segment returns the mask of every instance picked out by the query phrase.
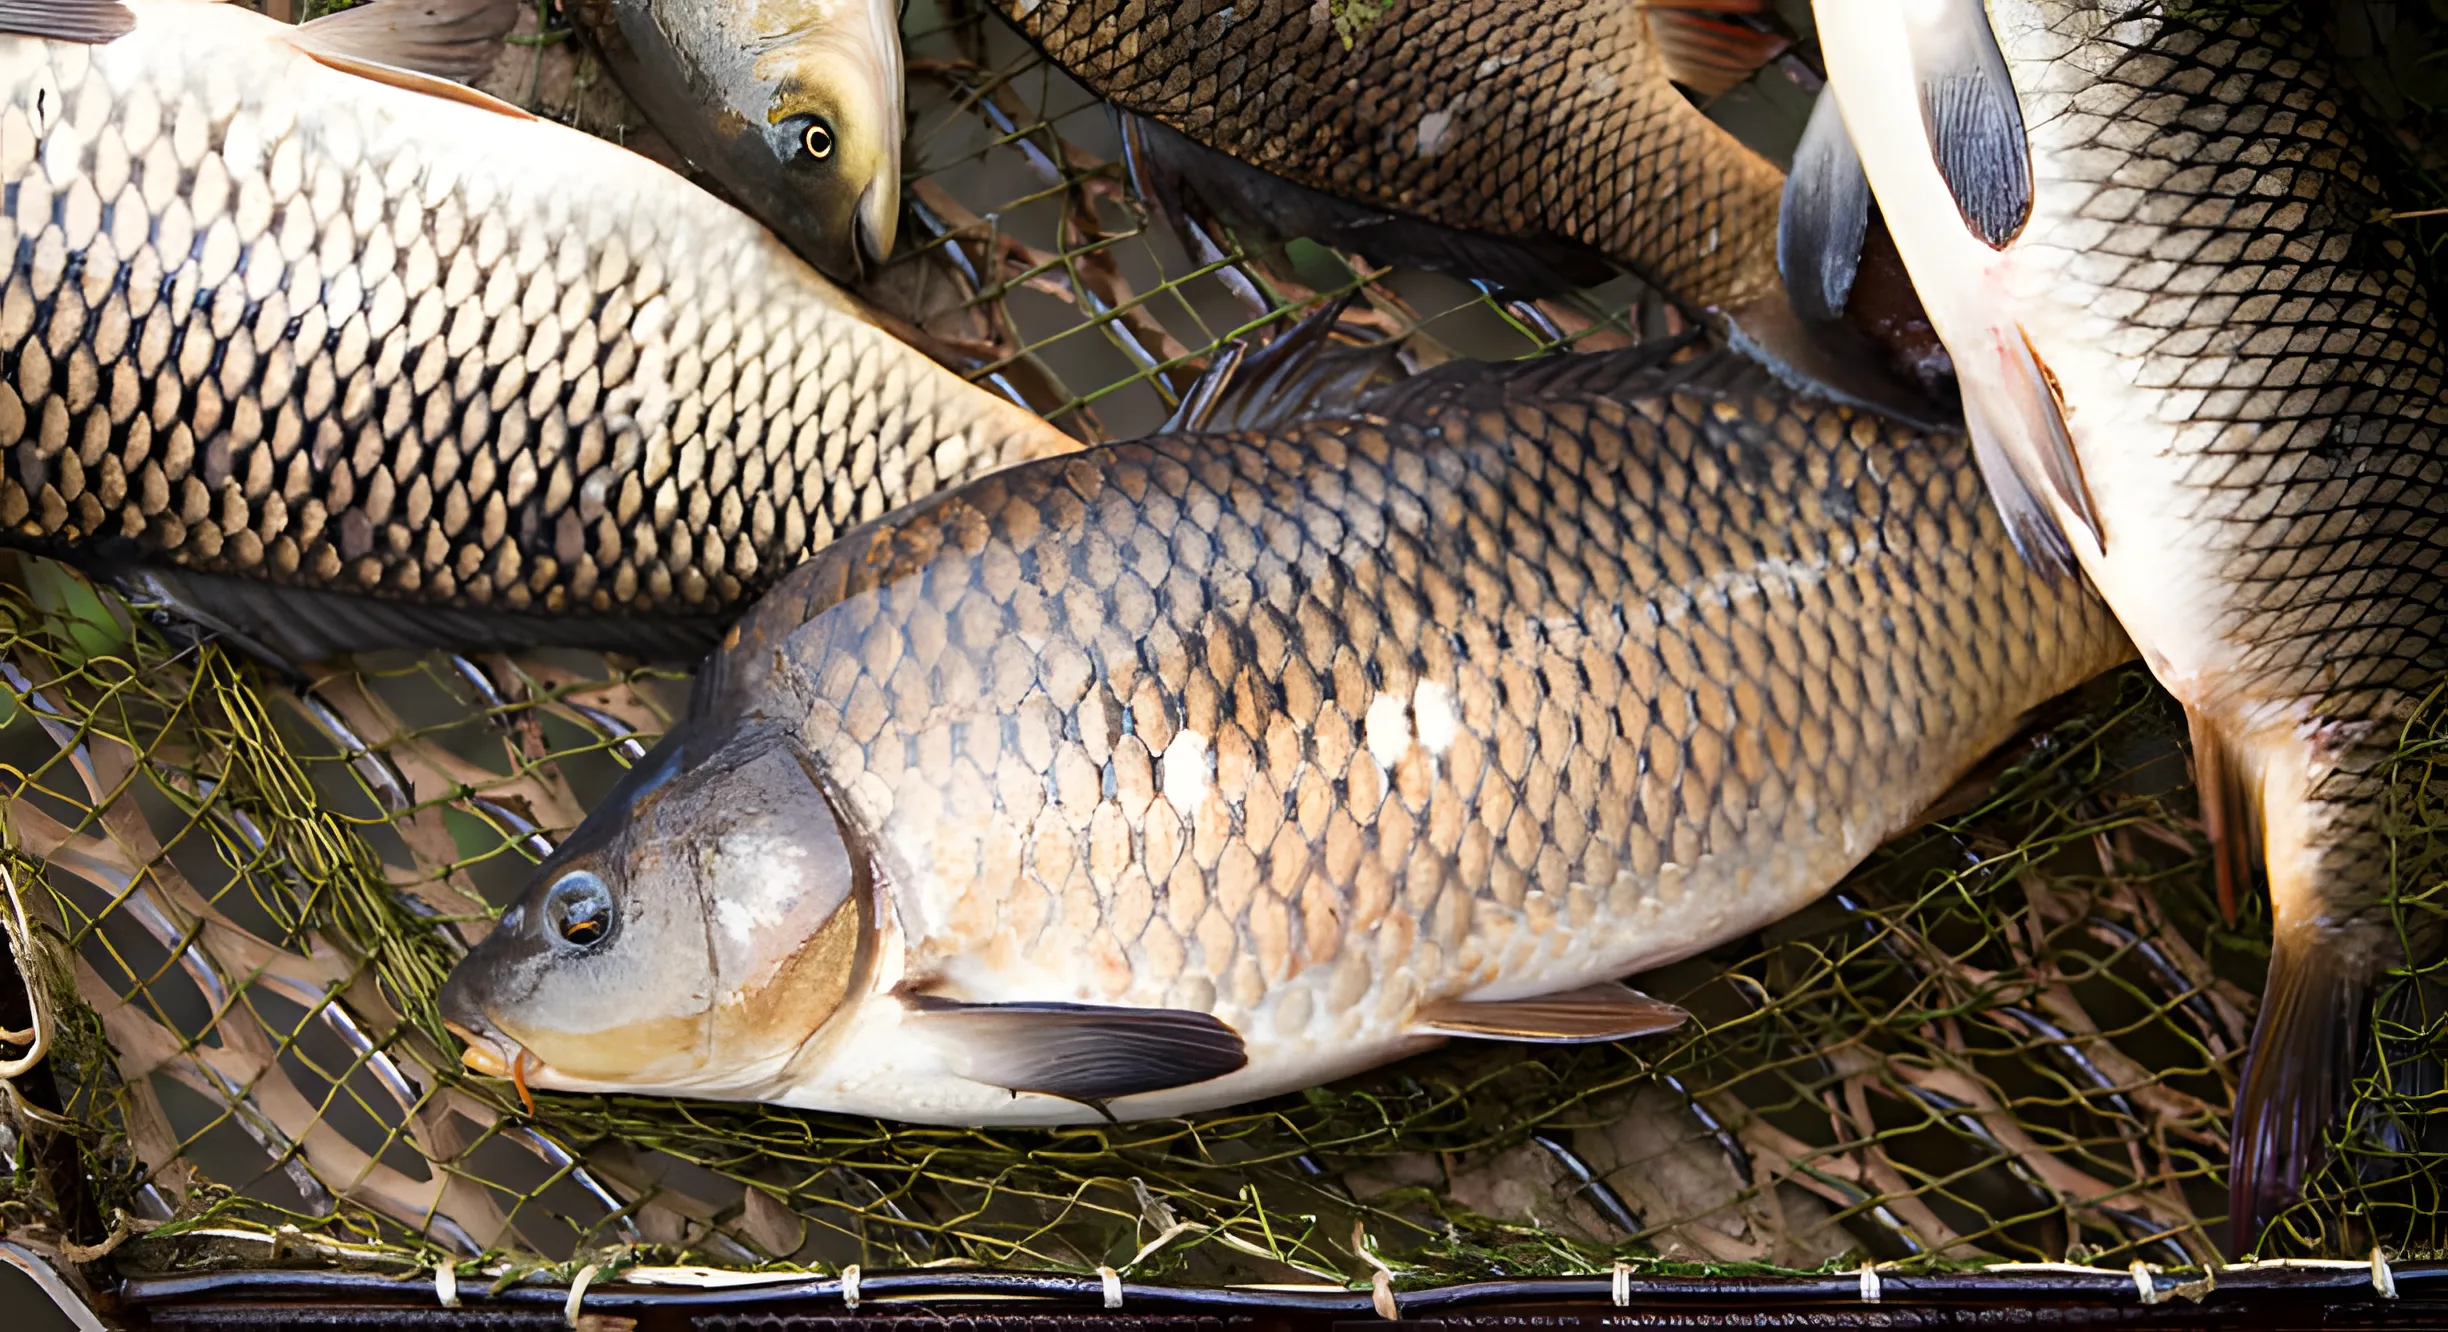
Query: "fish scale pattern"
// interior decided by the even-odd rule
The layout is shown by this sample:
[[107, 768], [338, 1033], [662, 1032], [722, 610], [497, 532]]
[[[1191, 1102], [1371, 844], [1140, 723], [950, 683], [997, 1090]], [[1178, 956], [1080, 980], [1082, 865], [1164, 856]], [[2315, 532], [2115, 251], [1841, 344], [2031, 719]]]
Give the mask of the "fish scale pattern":
[[1539, 370], [1436, 372], [1377, 401], [1363, 417], [1218, 439], [1160, 438], [1009, 469], [855, 534], [786, 581], [742, 623], [725, 715], [757, 714], [796, 728], [875, 853], [920, 975], [989, 976], [957, 997], [1153, 1004], [1215, 1012], [1244, 1032], [1263, 1081], [1305, 1086], [1323, 1058], [1382, 1057], [1418, 1003], [1491, 986], [1529, 994], [1622, 974], [1753, 929], [1806, 903], [2012, 731], [2020, 714], [2131, 652], [2096, 598], [2034, 580], [2006, 543], [1957, 437], [1926, 437], [1768, 389], [1724, 361], [1662, 370], [1631, 353], [1582, 356]]
[[586, 615], [729, 613], [839, 531], [973, 471], [1069, 445], [1055, 432], [924, 362], [863, 321], [764, 232], [670, 175], [591, 137], [326, 70], [279, 41], [280, 27], [239, 7], [146, 6], [136, 32], [105, 48], [16, 40], [0, 51], [0, 253], [11, 257], [0, 294], [0, 525], [10, 541], [64, 553], [129, 542], [144, 560], [287, 585], [463, 608]]
[[1112, 103], [1306, 187], [1457, 228], [1511, 239], [1579, 242], [1612, 257], [1661, 289], [1701, 307], [1732, 306], [1778, 288], [1774, 237], [1783, 173], [1704, 117], [1666, 78], [1644, 6], [1596, 0], [1402, 0], [1334, 6], [1306, 1], [999, 0], [997, 9], [1065, 70]]
[[2082, 6], [2050, 6], [2048, 24], [2016, 30], [2005, 51], [2026, 97], [2039, 179], [2034, 217], [2016, 247], [2016, 299], [2051, 345], [2095, 346], [2125, 395], [2107, 428], [2166, 454], [2164, 509], [2197, 545], [2182, 576], [2220, 642], [2219, 680], [2177, 688], [2188, 704], [2227, 720], [2300, 703], [2320, 718], [2337, 770], [2319, 795], [2331, 809], [2325, 872], [2361, 884], [2386, 882], [2376, 774], [2416, 702], [2448, 675], [2448, 420], [2439, 329], [2403, 244], [2378, 214], [2383, 196], [2323, 64], [2284, 21], [2207, 28], [2153, 18], [2115, 25]]

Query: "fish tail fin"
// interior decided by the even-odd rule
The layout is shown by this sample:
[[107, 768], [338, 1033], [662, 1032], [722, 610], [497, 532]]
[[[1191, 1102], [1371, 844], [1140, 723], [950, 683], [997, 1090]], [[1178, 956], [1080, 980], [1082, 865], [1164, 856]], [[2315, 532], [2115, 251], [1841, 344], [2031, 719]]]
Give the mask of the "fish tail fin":
[[2238, 1254], [2253, 1251], [2273, 1222], [2299, 1199], [2304, 1184], [2323, 1161], [2325, 1132], [2342, 1109], [2359, 1060], [2367, 1003], [2373, 982], [2396, 951], [2395, 931], [2375, 912], [2381, 896], [2369, 878], [2386, 874], [2386, 857], [2369, 844], [2375, 829], [2349, 826], [2372, 802], [2330, 803], [2284, 775], [2302, 769], [2282, 740], [2273, 754], [2229, 734], [2222, 746], [2230, 773], [2242, 773], [2255, 796], [2241, 816], [2260, 836], [2231, 836], [2244, 847], [2231, 855], [2240, 868], [2260, 858], [2268, 879], [2274, 931], [2269, 974], [2239, 1083], [2231, 1134], [2230, 1191], [2232, 1242]]

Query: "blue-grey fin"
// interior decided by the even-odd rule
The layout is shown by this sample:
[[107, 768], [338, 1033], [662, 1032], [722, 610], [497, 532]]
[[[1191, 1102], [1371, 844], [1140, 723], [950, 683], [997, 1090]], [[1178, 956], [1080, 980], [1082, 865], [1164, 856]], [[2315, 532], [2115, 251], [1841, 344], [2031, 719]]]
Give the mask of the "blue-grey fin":
[[343, 56], [462, 83], [484, 74], [504, 48], [503, 41], [517, 21], [522, 0], [376, 0], [302, 24], [293, 40], [313, 47], [318, 53]]
[[1874, 411], [1922, 429], [1947, 430], [1960, 424], [1957, 415], [1899, 376], [1859, 330], [1846, 321], [1806, 323], [1782, 286], [1738, 306], [1713, 312], [1724, 321], [1727, 345], [1763, 366], [1785, 385], [1799, 392]]
[[1778, 265], [1796, 313], [1806, 321], [1823, 322], [1841, 318], [1858, 270], [1869, 221], [1872, 193], [1830, 85], [1821, 88], [1792, 160], [1782, 195], [1778, 229]]
[[1186, 394], [1162, 432], [1256, 430], [1277, 427], [1302, 418], [1348, 414], [1365, 394], [1382, 385], [1398, 381], [1406, 374], [1395, 346], [1379, 341], [1348, 345], [1333, 340], [1342, 315], [1355, 303], [1358, 293], [1346, 293], [1313, 309], [1286, 330], [1253, 351], [1240, 341], [1223, 348]]
[[135, 13], [117, 0], [0, 0], [0, 34], [14, 35], [93, 44], [108, 43], [134, 29]]
[[2018, 325], [2005, 332], [1998, 350], [2004, 361], [2001, 392], [1982, 390], [1979, 376], [1959, 381], [1965, 385], [1965, 412], [1978, 463], [2013, 543], [2032, 568], [2053, 580], [2078, 568], [2073, 545], [2048, 502], [2053, 497], [2072, 513], [2100, 550], [2106, 544], [2074, 449], [2055, 383]]
[[104, 556], [73, 560], [131, 597], [243, 642], [242, 646], [293, 666], [355, 652], [388, 649], [446, 648], [461, 651], [515, 651], [556, 646], [617, 652], [654, 662], [693, 661], [713, 645], [726, 623], [713, 617], [661, 617], [527, 613], [462, 609], [275, 585], [250, 579], [173, 569]]
[[1517, 1000], [1475, 1001], [1449, 999], [1423, 1006], [1415, 1015], [1411, 1029], [1420, 1034], [1561, 1044], [1622, 1040], [1672, 1030], [1686, 1024], [1690, 1015], [1675, 1005], [1647, 996], [1619, 983], [1610, 982], [1566, 992]]
[[1982, 0], [1940, 0], [1933, 4], [1905, 6], [1907, 45], [1928, 141], [1936, 165], [1971, 232], [1994, 249], [2003, 249], [2023, 227], [2033, 203], [2033, 179], [2024, 121], [2017, 94]]
[[1062, 1003], [971, 1004], [927, 996], [907, 999], [921, 1031], [944, 1044], [956, 1072], [975, 1081], [1013, 1091], [1039, 1093], [1096, 1106], [1126, 1096], [1196, 1084], [1237, 1071], [1248, 1063], [1244, 1041], [1232, 1027], [1209, 1014], [1185, 1010], [1109, 1007]]
[[1197, 142], [1158, 122], [1119, 111], [1130, 168], [1145, 200], [1177, 228], [1187, 216], [1185, 201], [1192, 194], [1222, 221], [1249, 239], [1280, 240], [1303, 238], [1360, 253], [1376, 264], [1424, 269], [1489, 280], [1516, 296], [1545, 296], [1603, 283], [1616, 275], [1616, 266], [1591, 247], [1563, 238], [1528, 240], [1483, 235], [1352, 202], [1296, 183]]

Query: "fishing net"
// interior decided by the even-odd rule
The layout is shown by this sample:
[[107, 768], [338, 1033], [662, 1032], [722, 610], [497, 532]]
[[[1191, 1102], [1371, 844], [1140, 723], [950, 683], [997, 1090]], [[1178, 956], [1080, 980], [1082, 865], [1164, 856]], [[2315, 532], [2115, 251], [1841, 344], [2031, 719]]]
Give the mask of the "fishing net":
[[[1798, 917], [1642, 980], [1698, 1018], [1674, 1036], [1613, 1046], [1450, 1048], [1330, 1087], [1194, 1119], [1045, 1130], [941, 1129], [748, 1105], [538, 1093], [532, 1115], [509, 1085], [462, 1071], [432, 1005], [437, 985], [553, 844], [677, 715], [682, 675], [583, 654], [369, 656], [294, 682], [208, 642], [186, 647], [59, 566], [15, 557], [0, 583], [0, 779], [7, 793], [0, 907], [26, 984], [0, 986], [7, 1121], [0, 1212], [11, 1235], [126, 1275], [279, 1266], [418, 1273], [446, 1265], [468, 1283], [656, 1266], [1097, 1270], [1174, 1283], [1426, 1287], [1479, 1278], [1635, 1270], [1719, 1274], [2002, 1261], [2197, 1267], [2222, 1258], [2227, 1116], [2268, 953], [2265, 904], [2220, 918], [2171, 703], [2137, 670], [2112, 674], [2061, 704], [1992, 775]], [[1089, 438], [1125, 437], [1157, 426], [1216, 347], [1347, 290], [1361, 293], [1344, 325], [1398, 342], [1410, 363], [1625, 344], [1676, 324], [1632, 283], [1531, 304], [1430, 275], [1383, 272], [1307, 243], [1247, 253], [1218, 230], [1179, 239], [1134, 203], [1107, 113], [990, 18], [911, 5], [911, 234], [868, 296], [915, 324], [932, 351]], [[2383, 983], [2337, 1151], [2270, 1247], [2336, 1255], [2438, 1251], [2448, 1116], [2439, 968], [2416, 966]], [[2448, 704], [2436, 699], [2406, 735], [2391, 787], [2396, 911], [2417, 958], [2448, 893]], [[548, 10], [524, 20], [487, 87], [649, 153], [658, 146]], [[1772, 69], [1719, 109], [1791, 140], [1807, 96]]]

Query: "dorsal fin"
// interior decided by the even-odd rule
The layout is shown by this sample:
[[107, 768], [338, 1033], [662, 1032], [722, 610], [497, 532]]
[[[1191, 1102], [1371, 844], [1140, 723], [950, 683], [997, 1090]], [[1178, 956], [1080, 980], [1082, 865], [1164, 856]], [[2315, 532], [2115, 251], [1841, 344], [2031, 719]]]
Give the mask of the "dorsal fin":
[[295, 46], [304, 54], [328, 68], [405, 90], [427, 95], [520, 120], [537, 120], [532, 113], [480, 91], [444, 78], [379, 63], [324, 49], [298, 41]]
[[117, 0], [0, 0], [0, 34], [95, 44], [108, 43], [134, 29], [135, 14]]
[[297, 29], [293, 41], [319, 57], [330, 55], [446, 80], [467, 81], [488, 71], [519, 16], [519, 0], [377, 0], [311, 21]]

